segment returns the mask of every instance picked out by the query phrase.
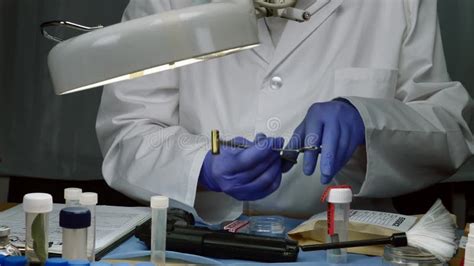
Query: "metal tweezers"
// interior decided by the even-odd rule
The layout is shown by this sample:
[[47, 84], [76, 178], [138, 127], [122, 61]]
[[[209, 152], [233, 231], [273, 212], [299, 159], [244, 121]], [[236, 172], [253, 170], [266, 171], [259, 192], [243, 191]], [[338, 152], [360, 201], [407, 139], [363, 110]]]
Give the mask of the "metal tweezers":
[[[287, 149], [289, 148], [281, 149], [273, 149], [274, 151], [285, 152], [290, 152], [303, 153], [306, 151], [320, 151], [321, 149], [320, 147], [312, 146], [308, 146], [306, 147], [302, 147], [298, 149]], [[237, 148], [246, 149], [250, 147], [250, 146], [243, 144], [238, 144], [231, 141], [224, 141], [220, 140], [219, 143], [224, 146]]]
[[[211, 148], [212, 154], [216, 155], [220, 153], [220, 147], [221, 145], [229, 147], [239, 148], [242, 149], [246, 149], [250, 147], [249, 145], [235, 143], [232, 141], [226, 141], [220, 140], [219, 135], [219, 131], [217, 130], [212, 130], [211, 133]], [[286, 152], [294, 153], [294, 152], [298, 153], [302, 153], [308, 151], [314, 151], [319, 152], [321, 151], [321, 147], [313, 146], [308, 146], [306, 147], [302, 147], [298, 149], [272, 149], [281, 153], [281, 157], [282, 159], [292, 163], [294, 164], [298, 163], [296, 159], [287, 157], [282, 153], [288, 153]]]

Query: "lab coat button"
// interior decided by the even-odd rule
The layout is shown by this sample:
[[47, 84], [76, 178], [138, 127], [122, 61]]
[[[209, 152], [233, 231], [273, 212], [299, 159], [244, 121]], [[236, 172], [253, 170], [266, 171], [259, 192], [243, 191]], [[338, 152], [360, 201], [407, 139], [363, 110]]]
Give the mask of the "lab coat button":
[[276, 77], [272, 77], [270, 84], [270, 86], [272, 90], [276, 90], [280, 89], [283, 85], [283, 81], [281, 77], [275, 76]]

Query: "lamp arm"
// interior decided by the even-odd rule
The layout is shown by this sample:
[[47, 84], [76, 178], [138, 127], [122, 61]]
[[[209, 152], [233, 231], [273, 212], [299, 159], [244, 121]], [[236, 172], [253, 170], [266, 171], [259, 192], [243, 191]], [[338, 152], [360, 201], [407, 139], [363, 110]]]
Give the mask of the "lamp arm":
[[87, 32], [103, 28], [103, 26], [101, 25], [91, 27], [85, 26], [71, 22], [65, 21], [55, 20], [57, 21], [51, 21], [45, 22], [40, 25], [41, 32], [44, 37], [50, 40], [57, 42], [61, 42], [64, 40], [60, 38], [52, 35], [47, 32], [46, 28], [53, 27], [65, 27], [73, 29], [80, 31]]
[[255, 9], [256, 9], [257, 17], [261, 18], [262, 17], [268, 17], [272, 16], [295, 21], [300, 22], [308, 21], [311, 17], [311, 14], [307, 11], [295, 8], [294, 7], [296, 4], [297, 0], [292, 0], [278, 1], [278, 3], [274, 3], [269, 0], [253, 0]]
[[292, 7], [296, 4], [296, 0], [288, 0], [282, 3], [275, 3], [267, 2], [263, 0], [254, 0], [255, 5], [257, 8], [257, 6], [266, 8], [271, 9], [282, 9], [290, 7]]

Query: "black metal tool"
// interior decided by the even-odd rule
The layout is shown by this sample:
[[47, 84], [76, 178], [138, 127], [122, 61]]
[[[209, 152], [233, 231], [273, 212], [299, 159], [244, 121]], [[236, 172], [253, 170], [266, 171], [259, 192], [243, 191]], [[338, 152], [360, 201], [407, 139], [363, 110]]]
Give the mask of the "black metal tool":
[[397, 233], [387, 238], [383, 238], [364, 240], [350, 241], [330, 243], [304, 246], [301, 247], [302, 251], [312, 251], [321, 250], [336, 249], [356, 247], [365, 246], [379, 245], [383, 245], [390, 244], [396, 247], [407, 246], [408, 244], [407, 235], [404, 233]]
[[[232, 233], [225, 231], [217, 231], [195, 226], [181, 217], [174, 217], [170, 212], [167, 227], [167, 233], [166, 246], [167, 250], [193, 254], [209, 257], [225, 259], [239, 259], [266, 262], [293, 262], [297, 260], [299, 249], [297, 242], [283, 238], [259, 236], [237, 233]], [[151, 221], [136, 228], [135, 235], [149, 247], [151, 238]]]
[[[237, 143], [232, 142], [234, 141], [225, 141], [220, 139], [218, 130], [211, 130], [211, 152], [214, 156], [220, 154], [220, 146], [233, 147], [233, 148], [246, 149], [251, 146], [243, 144]], [[294, 159], [284, 156], [284, 152], [297, 153], [303, 153], [306, 151], [314, 151], [320, 153], [321, 151], [321, 147], [311, 146], [302, 147], [297, 149], [291, 149], [287, 148], [281, 149], [273, 148], [273, 150], [281, 153], [282, 159], [290, 162], [296, 165], [297, 161]]]

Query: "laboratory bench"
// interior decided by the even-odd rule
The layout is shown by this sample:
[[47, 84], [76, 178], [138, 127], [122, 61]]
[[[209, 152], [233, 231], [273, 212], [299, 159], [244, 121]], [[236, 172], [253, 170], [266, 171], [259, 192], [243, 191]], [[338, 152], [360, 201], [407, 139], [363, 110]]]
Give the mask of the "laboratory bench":
[[[110, 262], [127, 262], [132, 264], [149, 260], [150, 252], [144, 243], [134, 236], [132, 236], [124, 242], [104, 256], [102, 260]], [[217, 265], [245, 265], [266, 264], [261, 262], [238, 260], [222, 259], [218, 259], [171, 251], [166, 251], [167, 264], [173, 265], [194, 264]], [[326, 262], [326, 251], [316, 251], [304, 252], [300, 250], [297, 261], [290, 263], [278, 263], [278, 265], [331, 265]], [[386, 265], [381, 257], [352, 254], [348, 253], [348, 263], [344, 265]], [[299, 225], [303, 220], [284, 218], [285, 230], [287, 232]], [[5, 203], [0, 205], [0, 211], [8, 209], [18, 204], [15, 203]], [[460, 258], [458, 257], [453, 259], [450, 265], [459, 265]]]

